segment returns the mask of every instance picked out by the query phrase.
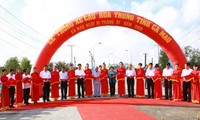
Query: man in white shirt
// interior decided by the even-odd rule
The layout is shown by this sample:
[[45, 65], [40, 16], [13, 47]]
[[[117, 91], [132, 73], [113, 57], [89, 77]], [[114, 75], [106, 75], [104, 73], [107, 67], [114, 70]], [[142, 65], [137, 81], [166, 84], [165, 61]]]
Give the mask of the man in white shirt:
[[172, 80], [170, 80], [170, 76], [171, 77], [173, 73], [173, 69], [171, 68], [170, 67], [170, 63], [168, 63], [167, 62], [166, 67], [163, 71], [162, 76], [164, 77], [164, 81], [165, 93], [165, 99], [170, 99], [171, 101], [172, 97]]
[[40, 76], [42, 79], [44, 83], [43, 88], [43, 102], [47, 101], [45, 100], [50, 101], [49, 97], [50, 91], [50, 84], [51, 74], [49, 70], [48, 72], [48, 66], [46, 65], [44, 65], [44, 70], [40, 72]]
[[29, 104], [28, 100], [29, 102], [30, 89], [31, 83], [31, 79], [30, 79], [31, 77], [28, 73], [28, 69], [24, 69], [23, 72], [25, 74], [22, 75], [23, 81], [23, 92], [24, 102], [27, 106]]
[[147, 69], [145, 75], [146, 73], [147, 80], [146, 78], [147, 82], [147, 86], [148, 94], [148, 98], [154, 98], [154, 84], [153, 79], [152, 79], [155, 74], [155, 69], [153, 69], [153, 64], [151, 63], [149, 63], [149, 68]]
[[93, 72], [92, 74], [94, 78], [93, 85], [94, 83], [93, 87], [94, 85], [94, 97], [100, 97], [100, 80], [99, 82], [100, 71], [98, 67], [98, 65]]
[[[14, 108], [14, 105], [13, 107], [14, 103], [14, 99], [15, 91], [15, 86], [14, 82], [11, 82], [14, 84], [11, 84], [9, 89], [10, 99], [10, 108]], [[15, 77], [14, 70], [12, 69], [10, 69], [10, 73], [7, 75], [8, 79], [9, 82], [13, 81], [15, 81]]]
[[82, 98], [86, 97], [84, 95], [84, 83], [83, 78], [85, 77], [85, 73], [83, 69], [82, 71], [82, 65], [80, 64], [78, 64], [78, 68], [75, 72], [75, 75], [78, 76], [77, 83], [78, 99], [79, 97], [80, 99], [81, 93], [80, 88], [82, 88]]
[[67, 81], [68, 75], [66, 71], [65, 67], [63, 67], [59, 74], [60, 74], [61, 88], [61, 100], [66, 99], [67, 99]]
[[190, 63], [186, 63], [184, 67], [186, 68], [182, 70], [182, 72], [181, 76], [183, 79], [183, 100], [186, 101], [190, 102], [191, 100], [191, 81], [187, 81], [187, 76], [190, 75], [193, 70], [190, 68]]
[[126, 71], [127, 82], [128, 92], [128, 97], [134, 97], [134, 78], [136, 74], [135, 68], [134, 70], [131, 63], [130, 65], [129, 63], [129, 66], [127, 70]]

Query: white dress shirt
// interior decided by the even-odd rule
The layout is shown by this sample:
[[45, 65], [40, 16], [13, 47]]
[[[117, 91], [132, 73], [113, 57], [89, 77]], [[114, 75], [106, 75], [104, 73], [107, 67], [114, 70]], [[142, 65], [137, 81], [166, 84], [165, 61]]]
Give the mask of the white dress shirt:
[[169, 68], [170, 69], [165, 68], [163, 71], [162, 76], [168, 77], [166, 76], [172, 76], [173, 72], [173, 69]]
[[[29, 87], [31, 86], [30, 83], [23, 83], [23, 89], [31, 88]], [[22, 76], [23, 80], [25, 78], [29, 78], [30, 81], [31, 76], [29, 74], [25, 75], [27, 74], [23, 74]]]
[[60, 80], [63, 81], [67, 81], [68, 76], [67, 72], [60, 71], [62, 72], [59, 73], [60, 77]]
[[129, 69], [127, 70], [126, 71], [126, 76], [131, 77], [131, 76], [135, 76], [136, 74], [136, 73], [135, 69], [130, 69], [132, 70]]
[[46, 71], [46, 73], [44, 70], [40, 72], [40, 77], [43, 79], [47, 79], [45, 80], [43, 81], [45, 82], [49, 82], [49, 79], [51, 79], [51, 75], [50, 71]]
[[80, 70], [78, 68], [75, 72], [75, 75], [81, 76], [78, 78], [82, 78], [86, 75], [85, 74], [84, 70]]
[[194, 70], [190, 69], [183, 69], [182, 72], [181, 77], [184, 77], [190, 74], [192, 74], [190, 73]]
[[15, 74], [11, 75], [10, 72], [7, 76], [9, 80], [11, 78], [15, 80], [17, 80], [15, 78]]
[[155, 69], [151, 68], [153, 69], [149, 69], [149, 67], [146, 72], [146, 76], [149, 77], [153, 77], [155, 74]]

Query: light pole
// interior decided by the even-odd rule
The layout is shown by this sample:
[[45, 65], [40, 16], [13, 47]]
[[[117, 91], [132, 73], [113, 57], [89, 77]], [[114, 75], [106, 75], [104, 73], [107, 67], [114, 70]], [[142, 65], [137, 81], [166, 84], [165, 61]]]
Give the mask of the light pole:
[[91, 59], [91, 64], [92, 68], [93, 66], [94, 59], [92, 54], [91, 51], [89, 51]]
[[158, 43], [157, 45], [153, 45], [157, 47], [157, 56], [158, 58], [157, 57], [158, 62], [157, 62], [159, 65], [159, 62], [160, 50]]
[[131, 51], [130, 51], [126, 49], [126, 50], [124, 51], [129, 52], [131, 62], [130, 62], [132, 65], [132, 56]]
[[66, 45], [70, 47], [71, 47], [71, 63], [73, 63], [73, 47], [76, 45]]
[[93, 46], [93, 67], [95, 67], [95, 53], [94, 55], [95, 47], [98, 45], [103, 43], [99, 42], [97, 43]]

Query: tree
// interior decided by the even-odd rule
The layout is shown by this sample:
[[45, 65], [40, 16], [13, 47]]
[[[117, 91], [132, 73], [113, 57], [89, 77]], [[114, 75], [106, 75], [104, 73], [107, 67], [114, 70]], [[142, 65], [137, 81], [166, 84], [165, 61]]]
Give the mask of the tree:
[[166, 65], [169, 61], [169, 59], [165, 52], [162, 50], [161, 49], [160, 54], [159, 60], [160, 66], [163, 70], [164, 69]]
[[192, 48], [191, 46], [185, 46], [183, 49], [183, 51], [184, 53], [191, 65], [192, 67], [194, 64], [198, 64], [199, 68], [200, 66], [200, 53], [199, 49]]
[[12, 57], [10, 58], [6, 61], [5, 68], [6, 69], [9, 71], [11, 70], [9, 69], [14, 69], [14, 71], [18, 68], [20, 67], [18, 58], [16, 57]]
[[[66, 69], [66, 70], [70, 70], [69, 69], [70, 64], [68, 62], [67, 64], [63, 61], [58, 61], [56, 64], [56, 65], [60, 71], [62, 68], [63, 67], [67, 68]], [[53, 63], [51, 61], [48, 66], [49, 70], [52, 71], [53, 69]]]
[[20, 67], [22, 70], [26, 68], [27, 69], [31, 70], [32, 65], [30, 63], [30, 59], [29, 61], [27, 57], [23, 57], [20, 63]]

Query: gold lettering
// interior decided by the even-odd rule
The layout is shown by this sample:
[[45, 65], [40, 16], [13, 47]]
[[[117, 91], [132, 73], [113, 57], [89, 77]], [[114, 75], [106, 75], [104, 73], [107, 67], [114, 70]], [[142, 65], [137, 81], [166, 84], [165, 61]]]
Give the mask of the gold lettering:
[[97, 26], [100, 25], [100, 21], [96, 21], [96, 24]]
[[158, 33], [159, 29], [160, 29], [159, 26], [158, 26], [155, 24], [153, 24], [151, 28], [151, 29], [157, 33]]
[[115, 18], [128, 20], [133, 21], [134, 19], [134, 15], [126, 13], [120, 12], [114, 12], [114, 14]]
[[51, 45], [55, 40], [56, 39], [52, 36], [49, 40], [48, 43]]
[[71, 28], [75, 26], [74, 25], [71, 21], [70, 23], [65, 24], [60, 28], [56, 31], [56, 33], [59, 37], [61, 35]]
[[149, 27], [151, 23], [150, 21], [144, 18], [138, 17], [137, 16], [137, 21], [136, 22], [147, 27]]
[[135, 25], [134, 28], [135, 29], [139, 31], [142, 31], [143, 29], [144, 28], [138, 25]]
[[75, 31], [77, 30], [73, 29], [71, 30], [71, 34], [73, 34], [77, 32]]
[[76, 25], [83, 23], [82, 17], [80, 17], [75, 20], [76, 21]]
[[99, 18], [111, 18], [111, 13], [109, 12], [99, 12]]
[[95, 22], [91, 22], [86, 24], [86, 28], [92, 27], [95, 26]]
[[122, 22], [120, 20], [116, 20], [116, 24], [120, 24]]
[[94, 14], [90, 14], [86, 15], [83, 17], [85, 21], [93, 20], [96, 19], [96, 15]]
[[114, 24], [114, 20], [101, 20], [101, 24], [106, 24], [107, 25]]
[[83, 25], [79, 25], [81, 26], [77, 26], [76, 29], [78, 31], [84, 30], [85, 28], [85, 26]]
[[123, 25], [126, 26], [131, 27], [132, 25], [132, 23], [127, 21], [124, 21]]
[[173, 39], [166, 33], [167, 32], [162, 31], [158, 34], [168, 43]]

